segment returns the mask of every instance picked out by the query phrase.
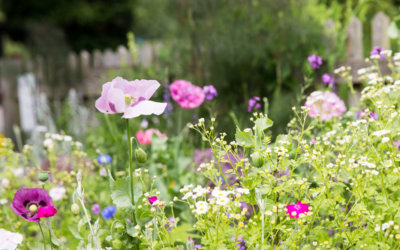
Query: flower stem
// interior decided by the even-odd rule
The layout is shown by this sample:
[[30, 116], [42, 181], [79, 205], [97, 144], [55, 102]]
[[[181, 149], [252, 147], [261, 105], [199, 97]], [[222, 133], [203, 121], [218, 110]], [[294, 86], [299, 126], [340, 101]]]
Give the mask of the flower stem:
[[[133, 167], [132, 152], [132, 148], [130, 132], [129, 119], [126, 119], [126, 128], [128, 143], [128, 150], [129, 160], [128, 158], [129, 164], [129, 171], [130, 183], [131, 201], [134, 208], [135, 203], [134, 200], [134, 193], [133, 174]], [[135, 217], [134, 212], [131, 217], [131, 220], [133, 224], [136, 224], [135, 219]]]
[[46, 250], [46, 245], [45, 236], [41, 225], [39, 221], [38, 224], [39, 225], [43, 240], [44, 248]]
[[51, 225], [49, 217], [47, 220], [48, 222], [49, 237], [49, 243], [52, 250], [53, 248], [52, 243], [52, 239], [51, 234], [52, 236], [51, 229]]

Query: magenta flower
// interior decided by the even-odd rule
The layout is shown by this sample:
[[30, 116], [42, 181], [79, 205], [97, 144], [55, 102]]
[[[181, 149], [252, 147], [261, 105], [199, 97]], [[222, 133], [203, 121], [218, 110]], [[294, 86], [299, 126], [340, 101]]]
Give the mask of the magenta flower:
[[218, 94], [217, 90], [215, 88], [213, 85], [208, 85], [203, 87], [203, 91], [205, 95], [205, 99], [207, 100], [211, 100], [215, 98]]
[[153, 134], [155, 134], [160, 138], [165, 138], [167, 137], [166, 134], [161, 133], [158, 129], [148, 129], [144, 131], [142, 130], [137, 131], [136, 136], [137, 141], [141, 144], [143, 145], [147, 145], [151, 144], [152, 140]]
[[323, 122], [324, 121], [332, 119], [333, 117], [340, 116], [346, 111], [346, 107], [343, 101], [334, 93], [327, 91], [321, 92], [323, 91], [314, 91], [307, 99], [305, 105], [309, 110], [309, 116], [315, 118], [319, 116]]
[[195, 108], [199, 106], [204, 102], [205, 96], [205, 95], [202, 88], [198, 87], [187, 81], [183, 80], [176, 80], [169, 86], [171, 95], [173, 100], [177, 102], [179, 106], [185, 109], [191, 109]]
[[397, 148], [399, 152], [400, 150], [400, 140], [394, 140], [393, 142], [393, 146], [394, 144]]
[[148, 200], [151, 205], [153, 205], [153, 202], [154, 204], [157, 200], [158, 202], [158, 200], [157, 196], [150, 196], [152, 197], [148, 197]]
[[101, 211], [100, 206], [97, 202], [96, 204], [93, 204], [92, 207], [91, 212], [95, 214], [100, 214]]
[[377, 55], [381, 56], [378, 58], [381, 60], [385, 60], [385, 56], [382, 54], [381, 54], [383, 50], [384, 49], [378, 46], [374, 46], [373, 50], [370, 53], [371, 56]]
[[307, 204], [302, 204], [300, 200], [297, 204], [291, 204], [286, 206], [286, 213], [292, 218], [299, 218], [300, 214], [305, 214], [309, 212], [309, 205]]
[[310, 56], [309, 55], [308, 60], [309, 62], [314, 69], [319, 69], [322, 64], [322, 58], [314, 54]]
[[[21, 189], [16, 192], [14, 196], [13, 201], [10, 207], [15, 213], [23, 218], [28, 221], [36, 222], [40, 222], [40, 217], [38, 214], [38, 210], [43, 207], [54, 206], [53, 202], [51, 198], [46, 191], [40, 188], [33, 188], [29, 189]], [[47, 208], [40, 213], [47, 211]]]
[[57, 215], [57, 209], [52, 206], [43, 206], [38, 209], [37, 215], [39, 218], [46, 217], [53, 217], [56, 213]]
[[123, 113], [122, 118], [128, 118], [126, 119], [137, 117], [141, 115], [147, 115], [154, 114], [159, 115], [164, 112], [167, 104], [158, 102], [148, 101], [160, 85], [156, 80], [142, 80], [128, 81], [120, 77], [117, 77], [110, 82], [104, 83], [101, 96], [96, 100], [95, 107], [101, 112], [107, 114]]
[[254, 107], [256, 109], [257, 109], [261, 108], [261, 104], [259, 103], [260, 99], [261, 98], [257, 96], [253, 96], [255, 97], [249, 99], [248, 104], [249, 105], [248, 108], [248, 112], [252, 112]]

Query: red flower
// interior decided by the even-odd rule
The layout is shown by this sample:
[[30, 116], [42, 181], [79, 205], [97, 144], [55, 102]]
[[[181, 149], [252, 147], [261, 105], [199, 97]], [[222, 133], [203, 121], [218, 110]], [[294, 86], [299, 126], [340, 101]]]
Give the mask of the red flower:
[[54, 216], [57, 212], [57, 210], [52, 206], [43, 206], [45, 207], [40, 207], [37, 214], [39, 218], [44, 217], [50, 217]]

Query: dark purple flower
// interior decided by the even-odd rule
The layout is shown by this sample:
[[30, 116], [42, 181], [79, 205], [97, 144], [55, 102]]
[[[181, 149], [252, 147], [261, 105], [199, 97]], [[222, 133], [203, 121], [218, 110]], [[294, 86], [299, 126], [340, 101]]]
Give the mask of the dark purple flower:
[[207, 85], [203, 87], [203, 91], [205, 95], [205, 99], [207, 100], [211, 100], [215, 98], [218, 94], [218, 93], [214, 86], [212, 85]]
[[382, 60], [385, 60], [385, 56], [382, 54], [381, 54], [383, 50], [384, 49], [378, 46], [374, 46], [373, 50], [370, 53], [371, 56], [378, 55], [381, 57], [378, 59]]
[[248, 112], [252, 112], [254, 107], [255, 108], [257, 109], [261, 108], [261, 104], [259, 103], [260, 99], [261, 98], [257, 96], [253, 96], [255, 97], [249, 99], [248, 104], [249, 105], [248, 108]]
[[326, 73], [322, 75], [322, 81], [325, 85], [327, 84], [335, 91], [336, 89], [334, 76], [327, 73]]
[[16, 192], [14, 196], [13, 201], [11, 205], [11, 209], [18, 215], [28, 221], [36, 222], [40, 222], [40, 218], [39, 218], [37, 213], [39, 208], [49, 206], [53, 207], [54, 206], [53, 202], [51, 198], [46, 191], [40, 188], [33, 188], [29, 189], [21, 189]]
[[322, 58], [314, 54], [310, 56], [309, 55], [308, 60], [309, 62], [314, 69], [319, 69], [322, 64]]
[[101, 210], [100, 207], [101, 206], [97, 203], [95, 204], [93, 204], [92, 209], [92, 211], [91, 209], [92, 213], [97, 214], [99, 214]]

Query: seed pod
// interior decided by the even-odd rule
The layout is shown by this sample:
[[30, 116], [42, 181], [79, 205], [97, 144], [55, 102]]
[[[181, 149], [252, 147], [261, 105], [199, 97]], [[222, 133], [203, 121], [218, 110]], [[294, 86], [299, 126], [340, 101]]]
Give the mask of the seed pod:
[[49, 178], [49, 174], [46, 172], [40, 172], [38, 176], [39, 180], [42, 182], [44, 182], [48, 180]]
[[251, 156], [253, 164], [258, 168], [262, 166], [263, 166], [264, 162], [264, 159], [262, 155], [258, 152], [254, 152]]
[[145, 163], [147, 160], [147, 155], [145, 151], [143, 149], [139, 148], [135, 150], [135, 156], [138, 162], [141, 163]]
[[75, 215], [79, 214], [80, 210], [80, 208], [78, 204], [75, 203], [71, 205], [71, 210], [74, 215]]

